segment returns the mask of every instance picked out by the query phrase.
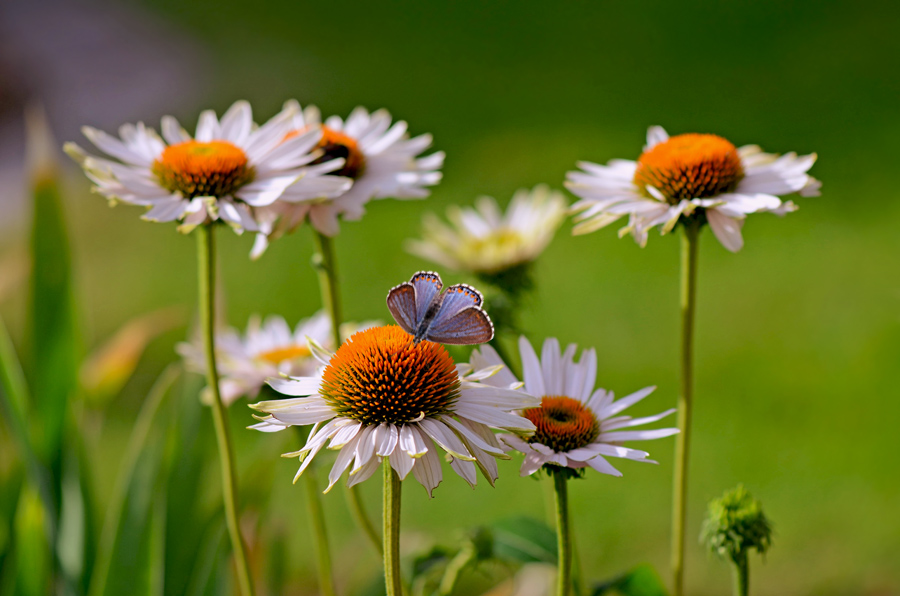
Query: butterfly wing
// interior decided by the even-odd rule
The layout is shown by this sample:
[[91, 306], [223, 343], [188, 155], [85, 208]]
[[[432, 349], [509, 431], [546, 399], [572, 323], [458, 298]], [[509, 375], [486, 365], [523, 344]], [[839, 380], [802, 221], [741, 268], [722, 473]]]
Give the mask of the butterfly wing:
[[448, 288], [444, 295], [440, 309], [426, 331], [425, 339], [438, 343], [458, 345], [468, 345], [484, 343], [490, 341], [494, 334], [493, 325], [488, 316], [481, 308], [483, 297], [475, 288], [464, 284], [458, 284]]
[[[414, 328], [418, 326], [423, 320], [429, 308], [437, 295], [439, 294], [442, 287], [442, 281], [439, 275], [435, 272], [421, 271], [413, 275], [409, 283], [415, 288], [415, 321]], [[410, 332], [415, 334], [415, 331]]]
[[391, 289], [387, 297], [387, 305], [397, 324], [407, 332], [414, 335], [416, 331], [416, 290], [412, 283], [408, 282], [403, 283]]

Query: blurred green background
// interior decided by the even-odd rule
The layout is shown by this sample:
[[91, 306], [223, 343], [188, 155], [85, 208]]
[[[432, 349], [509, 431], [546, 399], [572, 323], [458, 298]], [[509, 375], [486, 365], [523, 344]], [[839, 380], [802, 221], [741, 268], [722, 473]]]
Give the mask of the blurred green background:
[[[372, 202], [363, 221], [344, 223], [336, 243], [348, 319], [389, 318], [383, 299], [387, 289], [430, 265], [404, 252], [403, 240], [418, 235], [421, 215], [486, 194], [506, 202], [517, 188], [546, 183], [558, 188], [576, 161], [637, 157], [648, 125], [663, 124], [671, 133], [710, 132], [775, 152], [819, 153], [813, 174], [824, 182], [822, 198], [799, 199], [800, 211], [783, 219], [765, 214], [748, 218], [743, 251], [731, 255], [705, 231], [701, 245], [696, 346], [696, 402], [689, 517], [687, 592], [700, 596], [726, 593], [729, 570], [695, 544], [706, 502], [741, 481], [761, 500], [775, 525], [774, 547], [764, 562], [752, 562], [755, 594], [900, 595], [900, 478], [898, 472], [900, 301], [896, 142], [900, 129], [900, 4], [840, 1], [674, 2], [438, 2], [337, 3], [147, 0], [137, 7], [196, 44], [205, 57], [203, 101], [131, 117], [149, 122], [171, 110], [190, 128], [202, 107], [227, 108], [235, 99], [250, 99], [259, 121], [273, 115], [287, 97], [345, 116], [355, 105], [387, 108], [416, 134], [430, 132], [447, 157], [443, 181], [424, 202]], [[678, 376], [678, 239], [653, 235], [645, 250], [609, 230], [574, 238], [567, 222], [536, 268], [537, 292], [521, 319], [535, 345], [549, 335], [599, 351], [599, 384], [622, 395], [652, 383], [660, 388], [634, 411], [648, 415], [675, 404]], [[67, 197], [84, 342], [96, 345], [136, 315], [171, 304], [192, 310], [196, 295], [194, 239], [138, 220], [138, 208], [108, 208], [73, 167]], [[571, 487], [578, 548], [591, 577], [600, 580], [647, 560], [667, 577], [673, 440], [647, 444], [659, 467], [622, 463], [623, 479], [591, 474]], [[308, 229], [275, 242], [259, 263], [247, 258], [253, 238], [219, 233], [228, 322], [242, 328], [251, 313], [282, 313], [291, 323], [316, 311], [319, 301]], [[517, 478], [518, 461], [501, 463], [501, 479], [493, 490], [482, 481], [475, 491], [450, 474], [429, 501], [420, 486], [407, 482], [404, 506], [405, 548], [443, 541], [467, 527], [514, 513], [545, 516], [545, 492], [538, 481]], [[254, 490], [271, 491], [267, 507], [254, 513], [285, 537], [291, 594], [308, 594], [314, 566], [301, 487], [289, 483], [298, 463], [277, 456], [297, 447], [294, 436], [267, 436], [240, 429], [252, 420], [242, 401], [231, 409], [243, 476], [259, 479]], [[154, 342], [121, 396], [107, 407], [102, 431], [87, 437], [100, 503], [112, 485], [135, 414], [156, 374], [174, 357], [173, 345], [187, 333], [183, 327]], [[348, 594], [368, 583], [380, 564], [354, 527], [338, 490], [325, 498], [340, 586]], [[15, 335], [23, 306], [17, 294], [2, 309]], [[377, 482], [364, 487], [373, 513], [380, 509]], [[25, 232], [2, 239], [5, 251], [24, 243]], [[216, 468], [210, 460], [207, 484], [217, 486]], [[445, 271], [445, 281], [469, 281]]]

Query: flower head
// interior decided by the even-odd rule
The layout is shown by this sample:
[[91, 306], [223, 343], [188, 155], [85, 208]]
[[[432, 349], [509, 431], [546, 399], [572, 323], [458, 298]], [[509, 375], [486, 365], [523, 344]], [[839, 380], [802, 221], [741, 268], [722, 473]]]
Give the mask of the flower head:
[[452, 269], [486, 275], [497, 274], [534, 261], [548, 245], [565, 216], [567, 204], [561, 192], [550, 190], [546, 185], [540, 185], [531, 190], [521, 189], [515, 193], [506, 213], [502, 213], [495, 200], [489, 197], [482, 197], [477, 200], [475, 209], [452, 206], [447, 213], [452, 226], [448, 226], [431, 213], [424, 219], [424, 239], [410, 242], [408, 246], [410, 252]]
[[707, 517], [703, 525], [701, 540], [711, 552], [739, 564], [746, 559], [750, 550], [754, 549], [762, 555], [771, 547], [771, 524], [763, 512], [760, 502], [751, 496], [743, 486], [739, 486], [727, 492], [720, 498], [710, 502]]
[[349, 178], [323, 175], [345, 167], [342, 159], [320, 160], [324, 153], [317, 148], [324, 133], [317, 127], [311, 127], [302, 134], [288, 140], [284, 137], [291, 131], [296, 104], [289, 102], [282, 111], [261, 127], [254, 125], [250, 104], [238, 100], [219, 120], [213, 111], [203, 111], [193, 137], [170, 115], [162, 119], [162, 136], [142, 123], [121, 126], [118, 139], [91, 127], [83, 127], [84, 135], [110, 158], [93, 156], [71, 142], [65, 148], [95, 184], [95, 190], [111, 200], [148, 207], [142, 218], [151, 221], [181, 221], [180, 230], [186, 232], [203, 223], [222, 220], [238, 231], [259, 229], [259, 211], [277, 200], [290, 186], [292, 198], [303, 197], [307, 200], [337, 196], [353, 185]]
[[307, 130], [321, 128], [323, 132], [318, 144], [322, 154], [319, 160], [342, 159], [343, 167], [333, 170], [332, 175], [349, 177], [354, 184], [340, 193], [323, 198], [311, 198], [301, 193], [297, 194], [294, 187], [288, 188], [278, 202], [265, 209], [262, 215], [263, 223], [254, 251], [257, 256], [266, 249], [268, 238], [291, 231], [308, 219], [315, 229], [328, 236], [334, 236], [339, 231], [339, 216], [346, 220], [359, 220], [364, 213], [364, 205], [371, 200], [385, 198], [412, 199], [428, 197], [428, 187], [440, 182], [444, 153], [440, 151], [424, 157], [417, 157], [431, 145], [431, 135], [425, 134], [409, 138], [405, 121], [392, 122], [391, 115], [384, 109], [370, 113], [362, 107], [356, 108], [345, 121], [334, 115], [322, 123], [320, 111], [313, 105], [302, 110], [296, 105], [289, 136], [305, 134]]
[[[332, 348], [333, 344], [330, 320], [325, 313], [319, 312], [312, 317], [300, 321], [293, 332], [283, 317], [275, 315], [269, 316], [263, 321], [257, 316], [252, 317], [243, 336], [236, 328], [225, 328], [216, 334], [217, 360], [222, 400], [228, 406], [242, 396], [253, 398], [257, 396], [268, 378], [283, 375], [313, 375], [319, 365], [313, 356], [309, 341]], [[199, 337], [190, 343], [182, 343], [177, 348], [190, 370], [200, 373], [206, 373], [205, 354]], [[342, 336], [346, 337], [376, 323], [364, 323], [360, 325], [349, 323], [342, 326]]]
[[696, 217], [700, 223], [708, 223], [719, 241], [729, 250], [735, 252], [743, 246], [741, 230], [747, 214], [765, 212], [783, 215], [798, 208], [792, 201], [783, 202], [779, 197], [793, 193], [808, 196], [817, 196], [821, 183], [806, 173], [814, 163], [817, 155], [798, 156], [794, 152], [779, 156], [762, 152], [758, 146], [737, 147], [724, 138], [710, 134], [685, 134], [669, 137], [663, 128], [657, 126], [649, 128], [646, 147], [637, 161], [612, 160], [606, 166], [585, 162], [578, 163], [583, 171], [569, 172], [566, 187], [583, 199], [571, 207], [577, 215], [574, 233], [581, 234], [592, 232], [628, 215], [629, 224], [620, 231], [620, 235], [631, 233], [639, 244], [645, 245], [649, 229], [659, 225], [663, 234], [672, 230], [679, 221]]
[[[524, 373], [524, 392], [541, 398], [540, 406], [524, 410], [523, 415], [535, 425], [536, 430], [528, 439], [505, 434], [500, 437], [508, 446], [526, 455], [520, 472], [523, 476], [532, 474], [545, 466], [558, 466], [577, 470], [589, 467], [602, 473], [618, 476], [623, 475], [607, 461], [606, 456], [654, 463], [646, 452], [621, 446], [626, 441], [647, 440], [671, 436], [679, 431], [674, 428], [647, 430], [622, 430], [657, 421], [673, 413], [674, 408], [646, 418], [634, 418], [620, 413], [651, 393], [656, 387], [648, 387], [618, 400], [604, 389], [594, 389], [597, 368], [596, 353], [593, 349], [583, 351], [578, 363], [574, 360], [576, 345], [570, 344], [563, 353], [556, 338], [545, 339], [540, 360], [529, 343], [523, 336], [519, 341]], [[475, 367], [502, 366], [503, 362], [490, 346], [483, 346], [472, 356]], [[507, 386], [516, 380], [505, 368], [486, 382], [494, 382]]]
[[479, 383], [495, 371], [496, 367], [474, 371], [468, 366], [456, 366], [443, 346], [427, 341], [414, 344], [406, 332], [396, 326], [371, 328], [354, 334], [333, 354], [322, 351], [317, 354], [325, 366], [313, 376], [269, 380], [270, 386], [283, 394], [300, 397], [258, 403], [251, 407], [267, 415], [254, 428], [263, 431], [277, 431], [293, 425], [316, 425], [305, 446], [289, 456], [299, 456], [303, 462], [295, 478], [299, 477], [319, 451], [326, 446], [340, 451], [329, 476], [329, 490], [350, 466], [349, 482], [351, 486], [370, 477], [386, 457], [402, 480], [411, 472], [430, 494], [443, 478], [437, 446], [449, 454], [452, 468], [474, 487], [477, 467], [492, 485], [497, 476], [496, 458], [506, 457], [490, 428], [499, 428], [517, 432], [532, 432], [534, 424], [511, 412], [537, 404], [537, 400], [517, 390]]

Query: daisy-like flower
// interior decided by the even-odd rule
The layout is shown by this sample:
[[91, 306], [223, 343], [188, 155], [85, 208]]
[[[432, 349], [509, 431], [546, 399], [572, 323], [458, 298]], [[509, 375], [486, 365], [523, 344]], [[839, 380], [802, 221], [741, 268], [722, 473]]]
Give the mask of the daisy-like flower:
[[[589, 467], [599, 472], [615, 476], [623, 475], [605, 458], [612, 457], [654, 463], [646, 452], [622, 446], [622, 442], [649, 440], [678, 434], [678, 429], [628, 430], [634, 427], [654, 422], [672, 414], [676, 410], [670, 409], [653, 416], [638, 418], [622, 415], [623, 411], [651, 393], [656, 387], [648, 387], [618, 400], [614, 400], [614, 394], [603, 389], [594, 389], [597, 367], [596, 352], [592, 349], [583, 351], [578, 363], [574, 360], [576, 345], [570, 344], [563, 353], [556, 338], [548, 338], [544, 343], [540, 360], [528, 341], [523, 336], [519, 342], [524, 374], [524, 392], [541, 398], [541, 405], [521, 412], [537, 427], [535, 433], [526, 438], [505, 434], [500, 437], [507, 445], [526, 455], [520, 472], [522, 476], [533, 474], [544, 466], [554, 466], [578, 469]], [[502, 360], [490, 346], [481, 346], [472, 357], [473, 366], [482, 368], [503, 365]], [[484, 382], [506, 386], [516, 381], [513, 375], [506, 368]]]
[[[300, 320], [293, 332], [283, 317], [272, 315], [262, 321], [257, 315], [251, 318], [244, 334], [231, 327], [219, 331], [216, 336], [217, 354], [217, 365], [220, 378], [220, 390], [223, 403], [228, 406], [242, 396], [256, 397], [268, 378], [284, 375], [302, 376], [314, 374], [320, 363], [311, 355], [310, 341], [333, 349], [333, 344], [330, 319], [325, 313], [320, 312], [309, 318]], [[177, 350], [190, 370], [202, 374], [207, 370], [202, 340], [198, 337], [192, 343], [179, 343]], [[342, 336], [347, 337], [360, 330], [373, 326], [374, 322], [358, 324], [346, 323], [340, 327]]]
[[750, 145], [738, 148], [726, 139], [712, 134], [684, 134], [670, 137], [662, 127], [654, 126], [648, 130], [646, 147], [637, 161], [615, 159], [605, 165], [583, 162], [578, 164], [583, 171], [569, 172], [566, 187], [583, 199], [571, 207], [576, 216], [575, 234], [589, 233], [612, 223], [628, 214], [628, 225], [620, 230], [620, 235], [631, 233], [642, 247], [646, 244], [649, 229], [659, 225], [663, 234], [670, 232], [682, 218], [699, 218], [700, 223], [707, 222], [718, 239], [729, 250], [736, 253], [743, 245], [741, 230], [747, 214], [765, 212], [783, 215], [798, 208], [792, 201], [782, 202], [780, 196], [797, 193], [803, 196], [818, 196], [821, 183], [806, 173], [816, 161], [816, 154], [800, 156], [793, 152], [780, 156], [762, 152], [758, 146]]
[[370, 478], [385, 457], [402, 481], [410, 472], [430, 493], [443, 480], [438, 447], [449, 454], [452, 468], [474, 487], [478, 468], [492, 485], [497, 476], [496, 458], [506, 457], [491, 428], [527, 433], [534, 431], [534, 424], [513, 412], [539, 404], [538, 400], [512, 388], [482, 383], [497, 367], [473, 371], [469, 366], [456, 367], [443, 345], [425, 341], [413, 344], [409, 335], [396, 325], [366, 329], [352, 336], [333, 355], [315, 347], [316, 356], [326, 365], [314, 376], [269, 380], [271, 387], [294, 398], [256, 403], [252, 408], [265, 414], [261, 423], [251, 427], [263, 431], [277, 431], [293, 425], [316, 425], [303, 449], [285, 456], [299, 456], [303, 462], [295, 477], [296, 481], [323, 446], [340, 451], [329, 475], [328, 491], [349, 467], [349, 487]]
[[317, 148], [324, 132], [319, 127], [309, 127], [304, 133], [285, 139], [292, 130], [298, 106], [290, 101], [282, 111], [259, 128], [253, 123], [250, 104], [238, 100], [219, 120], [213, 111], [203, 111], [193, 137], [172, 116], [164, 116], [161, 124], [162, 136], [142, 123], [122, 125], [117, 138], [90, 127], [83, 127], [84, 136], [111, 158], [92, 156], [73, 143], [66, 144], [66, 151], [79, 163], [96, 186], [95, 190], [111, 200], [148, 207], [142, 219], [161, 222], [181, 220], [180, 231], [188, 232], [198, 225], [221, 219], [239, 232], [259, 229], [256, 210], [272, 204], [291, 186], [290, 200], [309, 200], [338, 196], [352, 185], [350, 178], [324, 175], [345, 167], [343, 159], [325, 159], [325, 153]]
[[516, 192], [505, 213], [501, 212], [496, 201], [490, 197], [479, 197], [475, 209], [450, 206], [446, 215], [453, 226], [448, 226], [433, 214], [427, 214], [423, 223], [425, 239], [408, 242], [408, 250], [412, 253], [452, 269], [486, 275], [493, 275], [534, 261], [548, 245], [565, 217], [567, 203], [561, 192], [554, 191], [545, 185], [538, 185], [533, 190], [521, 189]]
[[308, 198], [297, 187], [288, 188], [281, 200], [264, 210], [262, 232], [257, 238], [254, 254], [261, 255], [267, 245], [267, 236], [277, 236], [294, 229], [308, 219], [313, 227], [325, 236], [335, 236], [339, 230], [339, 216], [346, 220], [359, 220], [364, 213], [364, 205], [371, 200], [384, 198], [413, 199], [426, 198], [430, 193], [427, 187], [439, 183], [445, 154], [441, 152], [418, 158], [432, 143], [431, 134], [425, 134], [409, 138], [405, 121], [392, 122], [391, 114], [383, 109], [371, 113], [358, 106], [345, 121], [337, 116], [331, 116], [322, 124], [320, 111], [313, 105], [301, 111], [295, 103], [291, 135], [305, 135], [308, 130], [321, 128], [322, 134], [317, 145], [323, 154], [314, 163], [330, 159], [342, 159], [343, 166], [330, 173], [352, 179], [353, 186], [341, 193], [324, 198]]

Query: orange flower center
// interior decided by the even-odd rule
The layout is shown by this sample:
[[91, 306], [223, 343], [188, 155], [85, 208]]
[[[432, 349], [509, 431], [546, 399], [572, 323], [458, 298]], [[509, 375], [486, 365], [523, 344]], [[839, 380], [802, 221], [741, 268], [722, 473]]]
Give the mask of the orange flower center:
[[565, 396], [543, 396], [540, 407], [526, 409], [522, 414], [535, 425], [536, 431], [527, 441], [531, 443], [540, 443], [558, 452], [566, 452], [586, 446], [595, 440], [599, 434], [599, 423], [592, 411], [579, 401]]
[[454, 362], [442, 345], [425, 341], [415, 344], [410, 335], [397, 326], [368, 328], [355, 334], [342, 344], [325, 369], [320, 394], [341, 416], [351, 418], [369, 425], [385, 423], [400, 425], [449, 413], [459, 394], [460, 384]]
[[257, 358], [273, 364], [278, 364], [287, 360], [292, 360], [309, 357], [311, 353], [308, 347], [303, 345], [293, 345], [274, 349], [258, 354]]
[[[330, 172], [330, 175], [349, 177], [355, 179], [361, 176], [365, 170], [365, 156], [359, 148], [356, 140], [345, 134], [322, 125], [322, 137], [316, 147], [324, 152], [311, 164], [318, 164], [342, 157], [346, 161], [342, 169]], [[292, 131], [286, 135], [285, 140], [296, 136], [306, 131], [308, 127], [303, 129]]]
[[172, 192], [179, 192], [186, 198], [201, 196], [224, 197], [232, 194], [240, 187], [252, 181], [254, 174], [253, 168], [248, 165], [248, 158], [242, 149], [227, 141], [202, 142], [191, 140], [166, 147], [160, 156], [152, 165], [152, 170], [163, 187]]
[[633, 180], [643, 194], [649, 196], [646, 186], [652, 186], [661, 192], [669, 203], [676, 204], [684, 199], [707, 198], [734, 190], [744, 174], [740, 157], [735, 146], [725, 139], [715, 135], [691, 133], [675, 136], [654, 146], [639, 157]]

